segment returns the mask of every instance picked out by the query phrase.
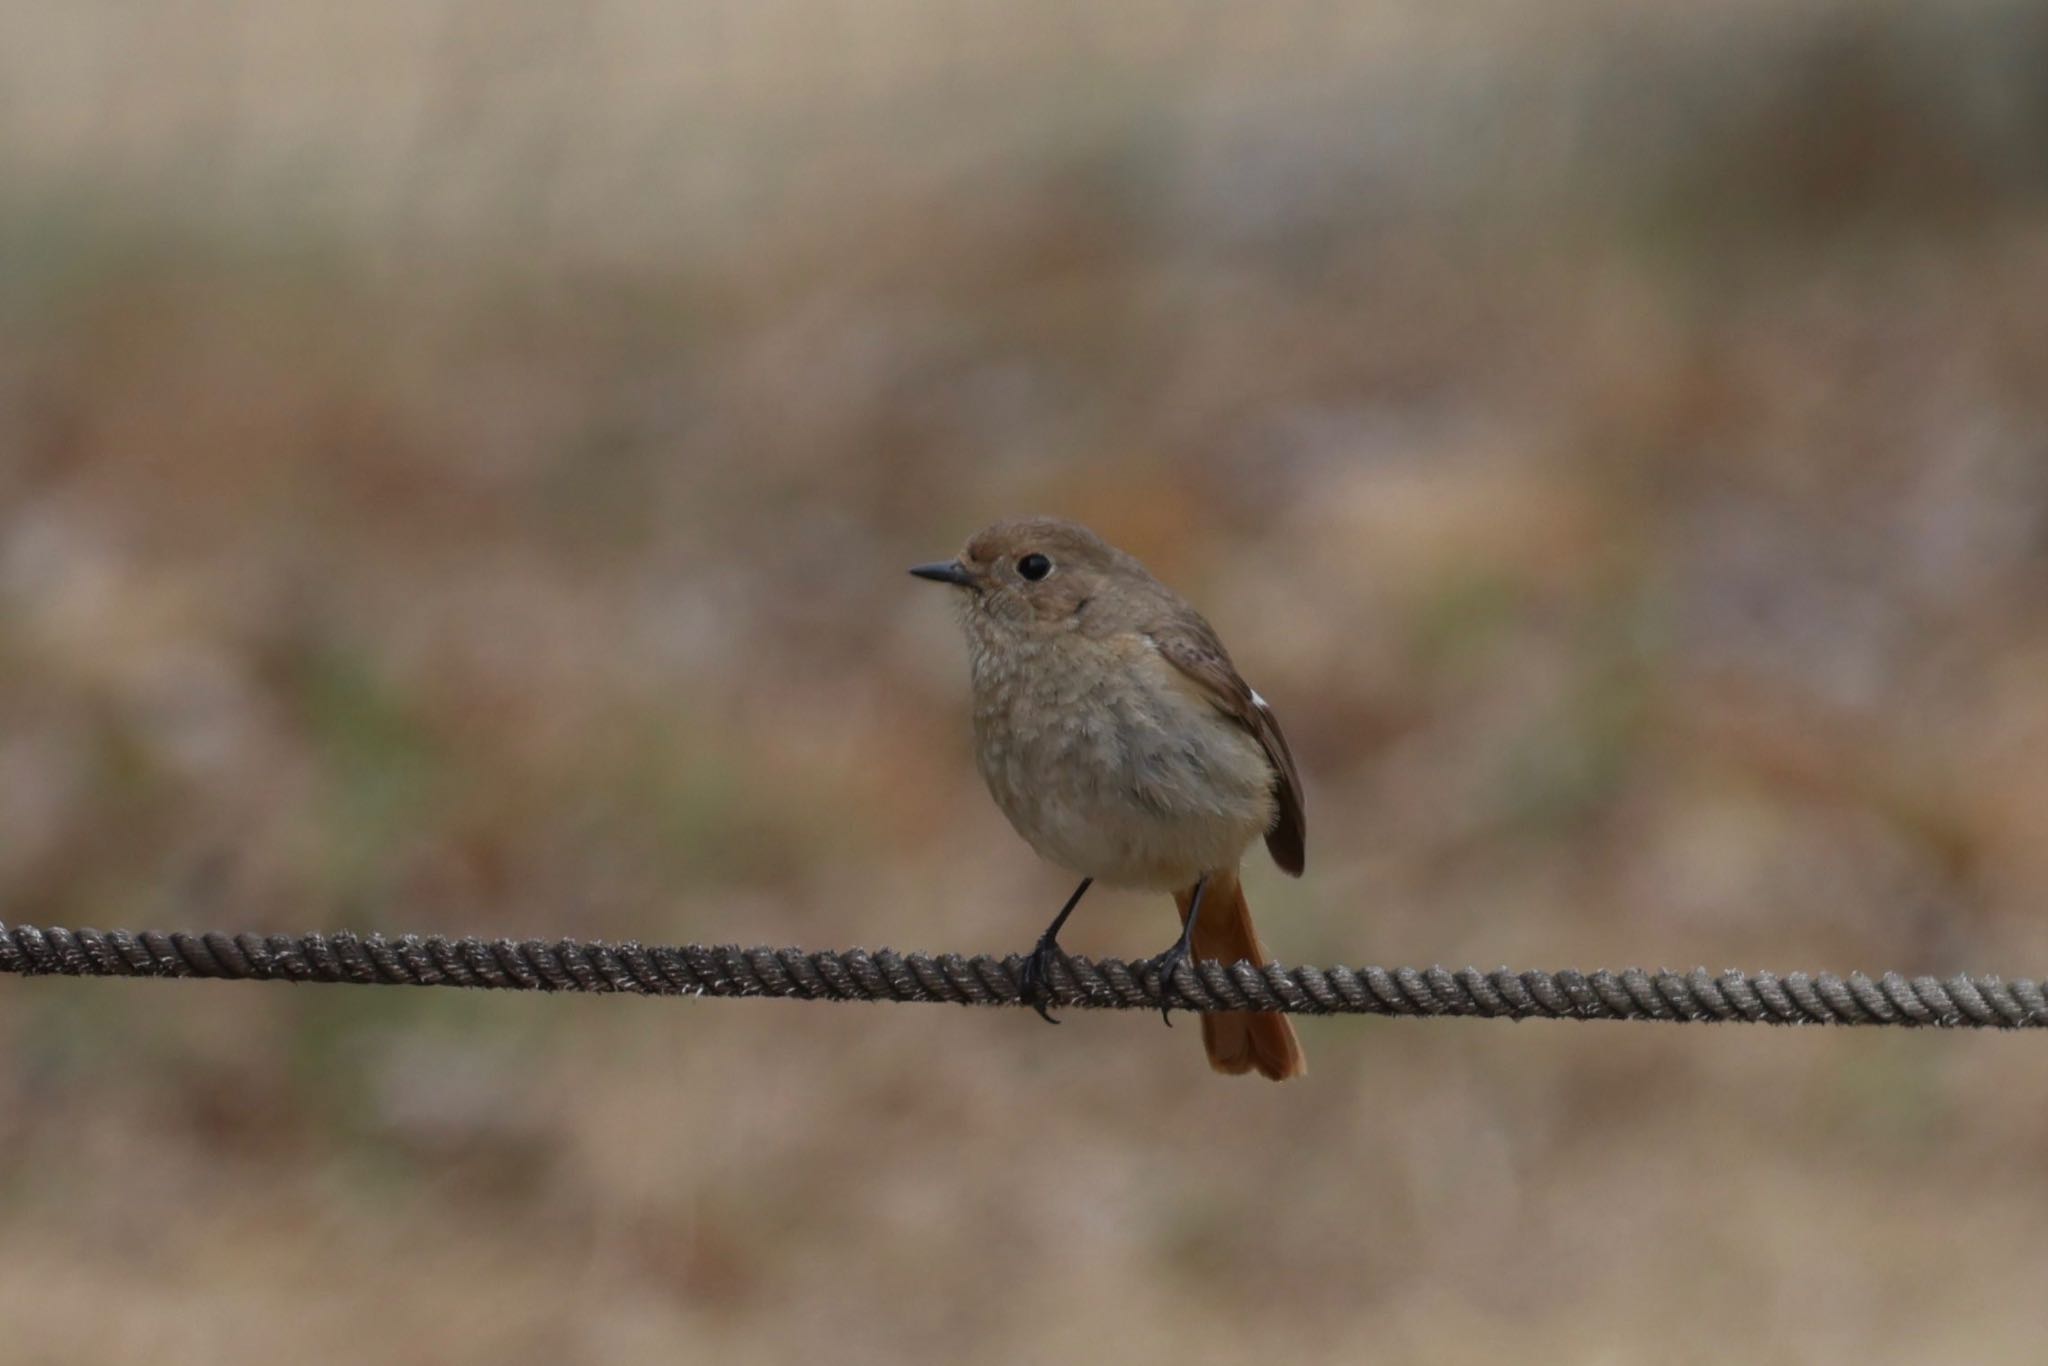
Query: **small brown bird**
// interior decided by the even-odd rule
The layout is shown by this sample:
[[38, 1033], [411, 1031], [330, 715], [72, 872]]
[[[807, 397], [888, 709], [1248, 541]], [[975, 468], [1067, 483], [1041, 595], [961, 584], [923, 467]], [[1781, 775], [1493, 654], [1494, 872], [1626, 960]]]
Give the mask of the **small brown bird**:
[[[1134, 558], [1070, 521], [1034, 518], [999, 522], [976, 534], [956, 560], [913, 567], [912, 575], [956, 586], [971, 658], [977, 764], [998, 806], [1038, 854], [1084, 878], [1026, 961], [1026, 989], [1046, 1020], [1045, 988], [1062, 926], [1093, 882], [1173, 891], [1185, 928], [1175, 944], [1151, 962], [1165, 982], [1186, 957], [1265, 963], [1237, 874], [1244, 853], [1261, 836], [1280, 868], [1298, 877], [1306, 859], [1302, 788], [1272, 708], [1241, 678], [1209, 623]], [[1205, 1047], [1216, 1071], [1284, 1079], [1306, 1073], [1305, 1056], [1285, 1015], [1220, 1011], [1202, 1016]]]

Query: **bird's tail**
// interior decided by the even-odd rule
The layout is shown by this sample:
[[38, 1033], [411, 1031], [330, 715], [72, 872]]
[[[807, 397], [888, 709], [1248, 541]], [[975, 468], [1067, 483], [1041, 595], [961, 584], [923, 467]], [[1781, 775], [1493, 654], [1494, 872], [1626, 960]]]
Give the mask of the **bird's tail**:
[[[1305, 1056], [1288, 1017], [1279, 1013], [1215, 1012], [1201, 1015], [1203, 1040], [1212, 1069], [1225, 1074], [1243, 1074], [1254, 1070], [1276, 1082], [1307, 1073]], [[1211, 873], [1192, 942], [1193, 957], [1231, 964], [1241, 959], [1262, 966], [1266, 963], [1236, 871]], [[1184, 924], [1192, 901], [1192, 888], [1174, 894]]]

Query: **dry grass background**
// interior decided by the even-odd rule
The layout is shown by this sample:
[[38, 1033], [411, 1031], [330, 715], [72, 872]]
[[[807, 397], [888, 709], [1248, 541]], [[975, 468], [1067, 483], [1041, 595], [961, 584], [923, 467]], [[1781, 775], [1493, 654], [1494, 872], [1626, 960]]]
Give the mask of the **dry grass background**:
[[[0, 0], [0, 917], [61, 924], [367, 929], [1021, 950], [1068, 888], [1013, 838], [978, 788], [965, 747], [964, 666], [943, 603], [900, 573], [1001, 512], [1065, 511], [1130, 545], [1203, 604], [1287, 722], [1310, 788], [1311, 876], [1251, 875], [1270, 945], [1289, 960], [2042, 972], [2048, 927], [2048, 26], [2026, 5], [1461, 3], [705, 5], [674, 0], [56, 5]], [[2048, 1195], [2048, 1062], [2028, 1038], [1308, 1021], [1311, 1079], [1280, 1090], [1210, 1078], [1190, 1028], [1076, 1015], [1054, 1033], [1025, 1014], [17, 981], [0, 983], [0, 1361], [23, 1362], [847, 1360], [1915, 1362], [2036, 1360]], [[1069, 935], [1078, 950], [1151, 952], [1171, 933], [1164, 904], [1101, 894]]]

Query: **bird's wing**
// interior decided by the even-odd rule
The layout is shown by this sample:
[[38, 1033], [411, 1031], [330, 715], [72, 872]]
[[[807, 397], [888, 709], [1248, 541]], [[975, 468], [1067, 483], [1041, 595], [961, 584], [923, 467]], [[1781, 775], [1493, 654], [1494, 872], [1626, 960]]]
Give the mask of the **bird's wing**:
[[1266, 834], [1267, 847], [1279, 868], [1298, 877], [1305, 867], [1305, 820], [1301, 780], [1275, 714], [1263, 698], [1242, 679], [1217, 636], [1205, 621], [1189, 613], [1189, 619], [1147, 633], [1164, 658], [1197, 684], [1219, 711], [1239, 724], [1258, 741], [1274, 771], [1278, 813], [1274, 825]]

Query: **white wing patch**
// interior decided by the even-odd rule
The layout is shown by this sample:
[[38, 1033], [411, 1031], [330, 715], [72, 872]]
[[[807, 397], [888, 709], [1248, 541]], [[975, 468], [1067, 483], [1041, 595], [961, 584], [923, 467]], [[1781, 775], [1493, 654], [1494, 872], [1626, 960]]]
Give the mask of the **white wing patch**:
[[1251, 689], [1250, 694], [1252, 703], [1262, 711], [1270, 712], [1270, 706], [1266, 701], [1255, 689]]

